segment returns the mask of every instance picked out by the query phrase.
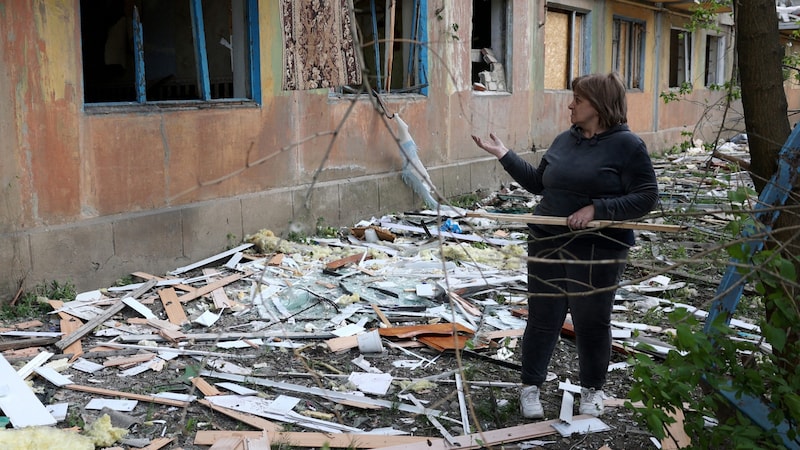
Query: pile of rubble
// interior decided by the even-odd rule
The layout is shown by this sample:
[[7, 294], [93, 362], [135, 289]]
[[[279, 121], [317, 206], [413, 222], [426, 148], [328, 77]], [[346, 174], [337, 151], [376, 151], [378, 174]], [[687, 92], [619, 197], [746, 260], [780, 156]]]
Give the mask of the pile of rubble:
[[[452, 207], [370, 219], [327, 238], [312, 236], [291, 242], [265, 230], [246, 238], [242, 245], [165, 274], [133, 273], [131, 283], [81, 293], [68, 302], [51, 300], [52, 316], [3, 325], [0, 335], [0, 406], [12, 428], [0, 431], [1, 448], [39, 448], [24, 442], [59, 442], [58, 448], [160, 448], [267, 449], [275, 446], [371, 448], [475, 448], [514, 443], [523, 447], [585, 440], [588, 433], [611, 434], [601, 442], [621, 442], [619, 432], [627, 433], [629, 445], [662, 445], [637, 428], [630, 414], [610, 425], [614, 412], [601, 417], [572, 416], [571, 393], [578, 389], [566, 375], [575, 371], [574, 351], [568, 370], [553, 368], [552, 385], [550, 420], [527, 423], [519, 416], [499, 417], [499, 411], [514, 410], [519, 367], [517, 340], [522, 336], [526, 316], [525, 225], [518, 221], [497, 221], [490, 212], [528, 212], [537, 199], [519, 190], [507, 189], [482, 202], [479, 212]], [[610, 369], [627, 378], [627, 355], [638, 350], [661, 358], [671, 349], [663, 327], [632, 322], [633, 313], [686, 306], [702, 317], [703, 308], [657, 297], [660, 292], [688, 289], [698, 280], [676, 281], [665, 275], [650, 276], [631, 279], [618, 292], [613, 324], [615, 362]], [[689, 152], [656, 161], [665, 210], [679, 210], [686, 200], [696, 207], [706, 198], [715, 204], [724, 189], [740, 178], [719, 166], [719, 181], [685, 175], [710, 161], [707, 154]], [[712, 212], [698, 219], [710, 234], [725, 225], [725, 216]], [[611, 412], [624, 403], [624, 385], [605, 400]], [[652, 231], [639, 232], [644, 242], [669, 241]], [[753, 334], [759, 329], [743, 321], [733, 322]], [[484, 364], [476, 374], [465, 360]], [[564, 323], [565, 343], [570, 341], [571, 325]], [[488, 414], [475, 407], [491, 401]], [[728, 149], [740, 157], [741, 148]]]

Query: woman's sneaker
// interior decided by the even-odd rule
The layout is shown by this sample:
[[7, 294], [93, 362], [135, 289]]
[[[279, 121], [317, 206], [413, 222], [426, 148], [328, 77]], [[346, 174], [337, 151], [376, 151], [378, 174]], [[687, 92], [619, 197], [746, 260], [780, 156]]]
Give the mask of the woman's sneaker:
[[603, 391], [592, 388], [581, 388], [581, 398], [579, 410], [580, 414], [588, 414], [597, 417], [603, 414], [604, 408], [604, 402], [603, 404], [604, 395]]
[[535, 419], [543, 418], [543, 408], [540, 399], [540, 388], [534, 385], [524, 386], [521, 390], [519, 404], [520, 402], [520, 412], [524, 418]]

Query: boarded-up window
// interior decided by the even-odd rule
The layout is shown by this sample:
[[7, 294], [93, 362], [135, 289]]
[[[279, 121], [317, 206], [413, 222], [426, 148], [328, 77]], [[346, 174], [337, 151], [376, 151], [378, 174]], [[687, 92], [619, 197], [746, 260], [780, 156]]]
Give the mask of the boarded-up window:
[[587, 22], [585, 14], [574, 11], [548, 8], [546, 12], [545, 27], [545, 74], [544, 85], [545, 89], [568, 89], [573, 78], [585, 74], [588, 66], [587, 55], [585, 51], [586, 30]]

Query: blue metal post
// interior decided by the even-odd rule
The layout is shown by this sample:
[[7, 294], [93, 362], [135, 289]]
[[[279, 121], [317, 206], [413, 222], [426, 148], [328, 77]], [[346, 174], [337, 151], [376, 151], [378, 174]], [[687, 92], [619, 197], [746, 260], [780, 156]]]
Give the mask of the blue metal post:
[[[796, 161], [800, 151], [800, 128], [796, 126], [779, 153], [778, 170], [760, 194], [758, 203], [754, 209], [755, 214], [752, 222], [742, 230], [742, 237], [763, 236], [743, 243], [744, 260], [732, 259], [717, 290], [716, 298], [711, 307], [703, 330], [710, 336], [714, 333], [712, 325], [723, 314], [725, 326], [729, 324], [741, 296], [746, 281], [739, 268], [742, 264], [752, 264], [752, 256], [764, 247], [767, 234], [772, 230], [779, 213], [778, 207], [784, 204], [800, 171], [800, 167], [792, 167], [789, 161]], [[758, 398], [747, 395], [737, 395], [734, 387], [730, 385], [715, 387], [728, 401], [754, 422], [766, 430], [773, 429], [779, 434], [788, 449], [800, 449], [800, 438], [791, 440], [786, 433], [790, 428], [788, 421], [784, 421], [776, 427], [769, 418], [771, 406]]]

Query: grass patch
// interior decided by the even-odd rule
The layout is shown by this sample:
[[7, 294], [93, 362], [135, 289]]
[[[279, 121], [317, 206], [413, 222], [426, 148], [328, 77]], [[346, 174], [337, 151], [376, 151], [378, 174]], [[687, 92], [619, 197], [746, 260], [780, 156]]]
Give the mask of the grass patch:
[[75, 285], [70, 282], [64, 282], [53, 281], [49, 282], [45, 282], [36, 286], [23, 294], [15, 304], [3, 304], [0, 308], [0, 320], [8, 321], [41, 317], [52, 310], [49, 304], [42, 300], [42, 298], [53, 300], [65, 300], [69, 301], [74, 299], [76, 295]]

